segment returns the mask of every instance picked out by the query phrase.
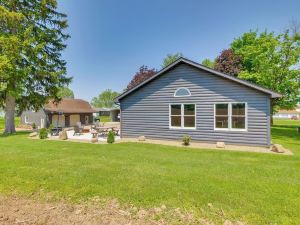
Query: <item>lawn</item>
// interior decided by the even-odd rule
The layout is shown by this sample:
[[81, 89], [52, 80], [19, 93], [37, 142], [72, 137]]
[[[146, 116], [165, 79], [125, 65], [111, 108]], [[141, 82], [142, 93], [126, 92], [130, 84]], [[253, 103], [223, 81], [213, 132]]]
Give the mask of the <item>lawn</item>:
[[300, 224], [300, 134], [296, 132], [296, 127], [300, 125], [299, 121], [276, 121], [272, 130], [273, 142], [282, 144], [293, 151], [295, 155], [291, 156], [255, 153], [189, 149], [156, 145], [127, 143], [107, 145], [95, 145], [91, 144], [28, 139], [26, 133], [18, 133], [17, 135], [0, 137], [0, 193], [8, 194], [15, 193], [22, 195], [30, 195], [38, 191], [42, 195], [49, 193], [58, 199], [67, 199], [75, 202], [95, 196], [106, 198], [117, 198], [123, 203], [130, 203], [143, 207], [152, 207], [165, 204], [169, 207], [179, 207], [188, 210], [193, 210], [196, 215], [206, 217], [216, 222], [220, 221], [220, 217], [212, 212], [208, 206], [209, 202], [216, 208], [223, 209], [226, 219], [245, 221], [249, 224]]
[[[5, 121], [3, 117], [0, 117], [0, 133], [3, 129], [4, 130], [5, 125]], [[20, 122], [20, 117], [16, 117], [15, 120], [15, 125], [17, 126]]]
[[277, 119], [275, 120], [274, 121], [274, 125], [277, 126], [300, 126], [300, 120], [283, 119]]
[[100, 116], [100, 122], [111, 122], [111, 117], [109, 116]]

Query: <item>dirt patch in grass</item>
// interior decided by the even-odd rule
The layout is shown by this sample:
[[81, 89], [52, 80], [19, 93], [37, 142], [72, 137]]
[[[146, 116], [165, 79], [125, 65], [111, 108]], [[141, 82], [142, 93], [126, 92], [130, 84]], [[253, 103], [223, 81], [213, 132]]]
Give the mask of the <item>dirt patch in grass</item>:
[[[139, 224], [193, 224], [214, 225], [214, 223], [208, 220], [196, 218], [190, 213], [184, 212], [180, 209], [169, 209], [164, 205], [150, 209], [145, 209], [137, 208], [133, 206], [121, 207], [117, 200], [103, 201], [96, 198], [88, 202], [80, 204], [71, 204], [63, 202], [57, 202], [41, 201], [16, 197], [10, 197], [0, 196], [0, 224], [6, 225], [10, 224], [35, 225], [50, 225], [58, 224], [63, 225], [86, 224], [91, 225], [108, 224], [112, 225]], [[240, 222], [232, 223], [231, 221], [223, 219], [222, 225], [243, 225], [245, 224]]]

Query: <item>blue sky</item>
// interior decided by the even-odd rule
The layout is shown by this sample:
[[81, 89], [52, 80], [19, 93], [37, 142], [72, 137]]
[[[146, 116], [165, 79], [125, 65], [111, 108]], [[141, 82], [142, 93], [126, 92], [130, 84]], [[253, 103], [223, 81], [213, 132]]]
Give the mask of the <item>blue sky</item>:
[[76, 98], [81, 98], [90, 101], [92, 97], [96, 96], [102, 91], [109, 88], [119, 92], [123, 90], [141, 65], [145, 65], [160, 69], [163, 58], [170, 53], [182, 52], [185, 57], [200, 62], [205, 58], [213, 59], [219, 54], [221, 50], [227, 48], [234, 38], [251, 29], [266, 30], [280, 32], [284, 30], [292, 19], [300, 20], [300, 0], [288, 0], [284, 1], [276, 0], [251, 0], [247, 1], [239, 0], [216, 1], [186, 0], [124, 0], [59, 0], [59, 10], [68, 15], [69, 25], [68, 33], [72, 36], [68, 41], [68, 46], [63, 55], [68, 64], [68, 75], [73, 76], [73, 81], [70, 87], [74, 92]]

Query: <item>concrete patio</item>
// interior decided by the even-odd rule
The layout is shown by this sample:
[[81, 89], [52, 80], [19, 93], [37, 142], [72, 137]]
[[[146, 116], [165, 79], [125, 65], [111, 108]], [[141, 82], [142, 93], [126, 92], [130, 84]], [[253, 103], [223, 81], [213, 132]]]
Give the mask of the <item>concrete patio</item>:
[[[93, 135], [92, 136], [91, 132], [87, 133], [83, 133], [79, 135], [79, 134], [74, 135], [74, 130], [69, 130], [65, 132], [67, 132], [68, 140], [80, 141], [87, 142], [91, 142]], [[105, 142], [107, 141], [107, 137], [105, 136], [97, 136], [98, 141], [101, 142]], [[57, 140], [59, 139], [59, 136], [51, 136], [50, 139]], [[120, 140], [120, 136], [115, 136], [115, 140], [117, 141]]]

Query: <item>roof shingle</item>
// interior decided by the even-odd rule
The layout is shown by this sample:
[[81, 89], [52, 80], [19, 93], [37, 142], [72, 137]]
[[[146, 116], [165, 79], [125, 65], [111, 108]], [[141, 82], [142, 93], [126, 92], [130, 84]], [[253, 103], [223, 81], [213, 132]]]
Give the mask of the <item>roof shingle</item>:
[[63, 98], [58, 104], [51, 101], [43, 107], [47, 111], [53, 112], [72, 113], [92, 113], [96, 112], [91, 106], [88, 102], [81, 99], [79, 99]]

